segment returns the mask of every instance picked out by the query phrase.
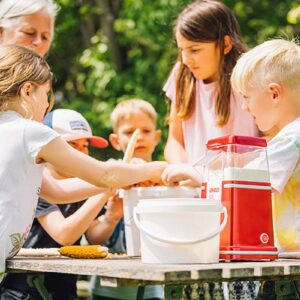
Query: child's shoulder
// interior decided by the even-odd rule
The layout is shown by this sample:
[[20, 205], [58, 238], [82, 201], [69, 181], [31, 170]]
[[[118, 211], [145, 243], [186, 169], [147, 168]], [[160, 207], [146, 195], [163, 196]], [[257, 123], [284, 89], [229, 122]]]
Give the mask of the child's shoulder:
[[36, 121], [30, 120], [26, 120], [26, 119], [21, 122], [24, 124], [20, 124], [21, 128], [20, 129], [22, 132], [23, 139], [23, 143], [25, 143], [31, 147], [35, 147], [38, 145], [42, 145], [46, 144], [50, 141], [57, 137], [59, 137], [59, 134], [55, 131], [42, 123]]
[[299, 138], [300, 136], [300, 118], [298, 118], [296, 119], [285, 126], [275, 137], [286, 138]]
[[278, 150], [278, 148], [287, 148], [285, 149], [292, 148], [290, 147], [297, 149], [300, 153], [300, 118], [297, 118], [297, 119], [288, 124], [268, 143], [268, 148], [273, 148]]

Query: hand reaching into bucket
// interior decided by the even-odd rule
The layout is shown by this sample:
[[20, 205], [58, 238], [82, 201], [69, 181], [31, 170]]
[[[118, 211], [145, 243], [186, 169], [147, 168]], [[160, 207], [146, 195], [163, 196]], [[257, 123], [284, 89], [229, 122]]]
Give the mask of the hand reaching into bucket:
[[165, 185], [180, 185], [197, 187], [201, 186], [202, 177], [202, 173], [195, 167], [190, 165], [184, 164], [171, 164], [167, 166], [162, 174], [162, 180]]
[[119, 193], [116, 193], [114, 196], [109, 199], [107, 203], [106, 208], [105, 218], [106, 222], [117, 224], [123, 216], [123, 200], [124, 199], [120, 198]]

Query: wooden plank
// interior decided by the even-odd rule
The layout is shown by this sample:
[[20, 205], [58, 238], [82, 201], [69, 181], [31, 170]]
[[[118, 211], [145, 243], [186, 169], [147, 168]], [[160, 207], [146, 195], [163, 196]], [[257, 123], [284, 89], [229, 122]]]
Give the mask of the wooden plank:
[[193, 279], [205, 280], [210, 281], [208, 280], [213, 280], [223, 278], [222, 274], [223, 272], [223, 270], [219, 268], [220, 269], [213, 269], [199, 270], [197, 273], [197, 277], [196, 279], [193, 275]]
[[223, 262], [215, 264], [200, 264], [178, 265], [142, 264], [139, 258], [131, 259], [117, 259], [119, 260], [107, 259], [79, 259], [57, 258], [15, 258], [7, 261], [8, 272], [24, 270], [26, 271], [66, 273], [71, 274], [94, 275], [98, 275], [106, 278], [106, 284], [115, 286], [121, 283], [133, 282], [134, 284], [155, 283], [177, 284], [200, 281], [244, 280], [249, 279], [256, 280], [264, 278], [278, 278], [294, 276], [295, 277], [300, 276], [300, 260], [284, 260], [257, 262]]
[[116, 260], [78, 259], [56, 258], [49, 258], [45, 259], [41, 258], [15, 258], [7, 261], [7, 266], [8, 272], [24, 270], [26, 271], [47, 272], [52, 272], [72, 274], [91, 275], [97, 275], [106, 277], [152, 281], [160, 281], [158, 282], [176, 280], [181, 281], [190, 280], [190, 271], [180, 271], [180, 266], [178, 267], [158, 265], [143, 265], [139, 259], [122, 260], [120, 259]]

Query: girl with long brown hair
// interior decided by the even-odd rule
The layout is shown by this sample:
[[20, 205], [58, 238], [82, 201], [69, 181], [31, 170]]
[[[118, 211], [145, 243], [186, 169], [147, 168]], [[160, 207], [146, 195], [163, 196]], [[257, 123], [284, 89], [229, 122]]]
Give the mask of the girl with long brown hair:
[[174, 33], [178, 47], [178, 60], [169, 77], [163, 89], [171, 102], [171, 109], [169, 119], [169, 135], [165, 150], [166, 161], [178, 163], [188, 162], [193, 163], [203, 156], [207, 140], [213, 138], [230, 134], [251, 136], [257, 133], [253, 118], [241, 109], [242, 97], [232, 91], [230, 84], [230, 74], [238, 58], [246, 49], [240, 36], [238, 23], [231, 10], [223, 3], [213, 0], [199, 0], [189, 5], [179, 14], [174, 27]]
[[[238, 58], [246, 49], [241, 39], [238, 23], [232, 12], [224, 3], [214, 0], [198, 0], [187, 6], [177, 17], [174, 28], [174, 33], [178, 48], [178, 60], [171, 73], [163, 89], [167, 97], [171, 102], [169, 121], [169, 132], [168, 139], [165, 149], [165, 157], [168, 162], [182, 164], [178, 165], [169, 165], [163, 175], [164, 181], [168, 184], [181, 177], [181, 172], [186, 170], [187, 166], [181, 163], [192, 164], [200, 160], [205, 155], [205, 147], [207, 140], [226, 135], [241, 135], [252, 136], [258, 133], [253, 117], [242, 109], [243, 97], [237, 93], [233, 92], [230, 83], [230, 76]], [[198, 284], [184, 287], [184, 295], [188, 300], [194, 293], [200, 298], [207, 294], [213, 299], [223, 299], [230, 294], [230, 298], [254, 299], [257, 293], [259, 284], [250, 282], [235, 282], [227, 284], [223, 283]], [[190, 178], [199, 180], [199, 174], [195, 171], [195, 176]]]

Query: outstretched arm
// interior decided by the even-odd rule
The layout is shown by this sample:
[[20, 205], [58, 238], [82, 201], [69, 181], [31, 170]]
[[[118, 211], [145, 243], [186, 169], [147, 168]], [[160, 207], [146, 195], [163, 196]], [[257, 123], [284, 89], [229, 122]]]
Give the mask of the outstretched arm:
[[73, 178], [58, 180], [52, 177], [48, 172], [44, 171], [43, 176], [40, 197], [50, 202], [59, 204], [76, 202], [84, 200], [94, 195], [107, 191], [108, 189], [98, 187], [93, 185], [78, 178]]
[[166, 166], [166, 162], [153, 162], [142, 164], [129, 164], [121, 162], [101, 162], [74, 149], [65, 142], [62, 138], [58, 137], [50, 142], [41, 149], [37, 157], [37, 161], [47, 161], [59, 170], [84, 180], [99, 187], [110, 188], [117, 188], [127, 186], [142, 181], [151, 180], [159, 183], [161, 174]]

